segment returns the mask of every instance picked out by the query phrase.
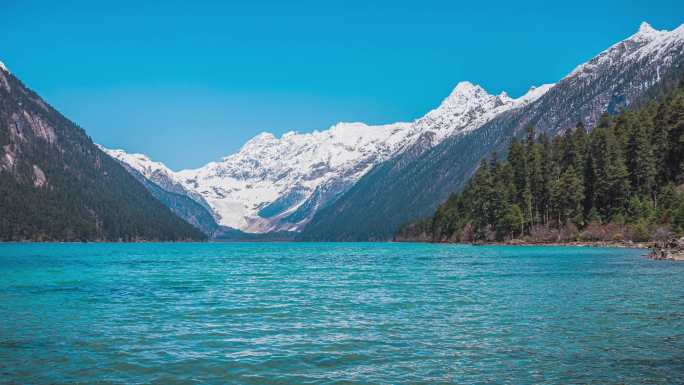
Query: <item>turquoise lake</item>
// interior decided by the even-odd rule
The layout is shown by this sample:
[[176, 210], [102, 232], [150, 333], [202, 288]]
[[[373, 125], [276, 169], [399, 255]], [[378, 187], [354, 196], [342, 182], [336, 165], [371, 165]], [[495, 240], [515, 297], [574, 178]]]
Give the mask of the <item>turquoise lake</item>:
[[282, 243], [199, 244], [0, 244], [0, 384], [62, 384], [66, 383], [159, 384], [492, 384], [672, 384], [684, 382], [684, 263], [646, 260], [644, 250], [558, 247], [514, 247], [371, 243], [326, 244]]

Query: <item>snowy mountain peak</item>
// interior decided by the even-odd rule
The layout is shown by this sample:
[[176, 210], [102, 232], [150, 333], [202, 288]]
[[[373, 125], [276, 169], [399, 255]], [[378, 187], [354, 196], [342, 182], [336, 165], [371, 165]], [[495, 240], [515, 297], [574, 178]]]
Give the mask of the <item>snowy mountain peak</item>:
[[658, 37], [668, 33], [669, 31], [664, 30], [660, 31], [655, 29], [648, 23], [644, 21], [640, 25], [638, 31], [627, 39], [628, 41], [645, 42], [651, 41], [658, 38]]
[[242, 152], [248, 152], [255, 148], [259, 148], [270, 145], [279, 140], [271, 133], [267, 132], [262, 132], [246, 142], [239, 151]]
[[270, 141], [276, 139], [276, 138], [272, 133], [268, 132], [262, 132], [254, 137], [253, 139], [248, 142], [248, 143], [252, 141], [259, 142]]
[[454, 88], [451, 94], [456, 93], [465, 93], [469, 92], [473, 90], [482, 90], [482, 88], [478, 85], [474, 84], [469, 81], [460, 81]]
[[0, 69], [5, 71], [6, 72], [10, 73], [9, 69], [8, 69], [2, 61], [0, 61]]
[[544, 84], [538, 87], [532, 86], [525, 94], [518, 98], [513, 99], [504, 91], [497, 95], [491, 95], [485, 89], [480, 86], [467, 81], [463, 81], [458, 83], [450, 95], [442, 101], [439, 107], [430, 113], [434, 115], [443, 113], [446, 110], [458, 113], [464, 112], [465, 110], [481, 108], [488, 109], [506, 105], [512, 108], [520, 106], [524, 104], [533, 102], [549, 90], [555, 84]]
[[537, 99], [551, 88], [553, 84], [531, 89], [528, 93], [517, 99], [512, 99], [505, 91], [496, 96], [490, 94], [480, 86], [466, 81], [459, 83], [448, 97], [435, 109], [416, 121], [415, 125], [420, 132], [430, 131], [434, 133], [434, 144], [451, 135], [465, 133], [477, 128], [499, 114], [507, 110], [520, 107]]
[[[431, 111], [423, 118], [418, 121], [426, 119], [441, 120], [446, 117], [457, 118], [453, 123], [462, 122], [466, 125], [473, 113], [478, 114], [486, 109], [490, 109], [510, 101], [511, 99], [504, 94], [496, 96], [490, 94], [480, 86], [467, 81], [460, 81], [453, 90], [441, 103], [437, 108]], [[451, 127], [455, 127], [452, 123]]]
[[490, 95], [480, 86], [467, 81], [460, 81], [455, 87], [452, 91], [449, 96], [443, 100], [442, 105], [451, 105], [461, 103], [467, 100], [472, 100], [481, 99]]
[[638, 33], [643, 34], [650, 34], [654, 32], [658, 32], [647, 22], [645, 21], [641, 23], [639, 28]]

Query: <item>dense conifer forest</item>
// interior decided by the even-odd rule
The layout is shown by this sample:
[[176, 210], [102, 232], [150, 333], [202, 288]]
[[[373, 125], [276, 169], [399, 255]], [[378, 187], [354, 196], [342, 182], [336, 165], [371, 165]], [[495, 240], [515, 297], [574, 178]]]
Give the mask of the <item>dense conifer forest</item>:
[[615, 116], [604, 115], [590, 133], [580, 124], [551, 139], [543, 133], [536, 136], [534, 128], [528, 128], [526, 138], [511, 140], [506, 160], [500, 160], [495, 153], [483, 162], [462, 192], [454, 194], [429, 218], [403, 226], [396, 236], [395, 240], [415, 240], [441, 242], [483, 242], [521, 240], [535, 242], [600, 241], [648, 241], [684, 233], [684, 79], [676, 89], [667, 95], [636, 110], [625, 111]]

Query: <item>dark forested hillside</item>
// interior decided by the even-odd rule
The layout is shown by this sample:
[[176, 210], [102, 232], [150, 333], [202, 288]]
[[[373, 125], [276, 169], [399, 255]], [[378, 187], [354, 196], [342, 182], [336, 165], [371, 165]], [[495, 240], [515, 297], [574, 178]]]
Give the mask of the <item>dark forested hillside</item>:
[[684, 114], [684, 80], [679, 87], [657, 102], [653, 102], [636, 111], [626, 111], [612, 117], [605, 113], [590, 134], [581, 124], [551, 139], [543, 132], [537, 135], [531, 126], [526, 139], [511, 141], [506, 161], [500, 161], [495, 154], [481, 163], [477, 171], [461, 193], [451, 195], [432, 217], [404, 226], [396, 236], [397, 240], [447, 241], [460, 242], [483, 241], [501, 241], [519, 238], [540, 242], [579, 240], [590, 241], [646, 241], [684, 232]]
[[119, 164], [96, 147], [86, 133], [55, 110], [8, 72], [0, 69], [0, 240], [76, 241], [97, 240], [123, 241], [142, 240], [200, 240], [206, 238], [201, 232], [176, 216], [157, 200]]

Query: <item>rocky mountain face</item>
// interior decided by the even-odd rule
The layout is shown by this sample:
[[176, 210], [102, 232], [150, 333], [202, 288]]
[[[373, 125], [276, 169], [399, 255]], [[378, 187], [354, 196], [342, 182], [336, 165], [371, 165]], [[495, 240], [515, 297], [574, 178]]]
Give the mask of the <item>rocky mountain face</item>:
[[166, 191], [186, 195], [211, 210], [218, 225], [251, 233], [294, 232], [301, 230], [318, 211], [334, 202], [373, 167], [408, 149], [414, 151], [416, 147], [431, 148], [450, 136], [468, 133], [503, 112], [528, 105], [546, 92], [552, 85], [533, 88], [521, 98], [513, 99], [504, 94], [491, 95], [479, 86], [462, 81], [439, 106], [414, 122], [372, 126], [361, 123], [340, 123], [326, 130], [302, 134], [291, 132], [278, 138], [268, 133], [260, 134], [245, 144], [239, 152], [195, 170], [173, 171], [141, 154], [128, 154], [121, 150], [106, 150], [111, 156], [127, 164]]
[[675, 84], [684, 72], [684, 25], [672, 31], [656, 31], [644, 22], [637, 33], [609, 48], [588, 62], [581, 65], [537, 99], [520, 108], [503, 111], [475, 129], [461, 135], [453, 135], [431, 148], [428, 139], [416, 142], [397, 155], [375, 167], [334, 203], [316, 213], [298, 238], [302, 240], [389, 240], [398, 227], [407, 222], [428, 215], [453, 192], [460, 190], [472, 174], [483, 157], [495, 151], [503, 155], [511, 138], [522, 134], [527, 126], [534, 126], [537, 131], [554, 135], [576, 125], [580, 121], [590, 129], [604, 112], [614, 113], [640, 103], [644, 98], [656, 96]]
[[25, 86], [2, 65], [0, 65], [0, 240], [77, 241], [101, 240], [114, 241], [153, 240], [199, 240], [207, 238], [201, 232], [176, 216], [165, 206], [156, 199], [128, 172], [117, 162], [100, 150], [91, 140], [85, 132], [63, 116]]

